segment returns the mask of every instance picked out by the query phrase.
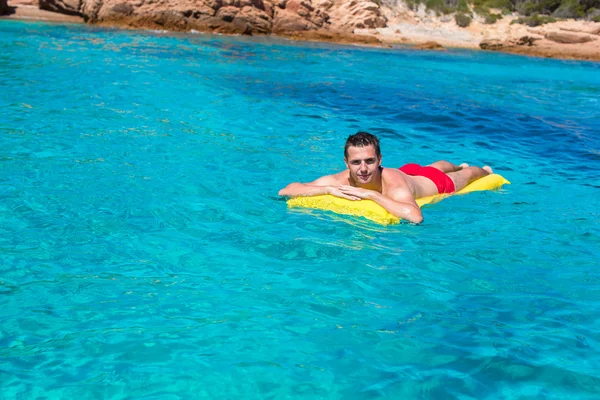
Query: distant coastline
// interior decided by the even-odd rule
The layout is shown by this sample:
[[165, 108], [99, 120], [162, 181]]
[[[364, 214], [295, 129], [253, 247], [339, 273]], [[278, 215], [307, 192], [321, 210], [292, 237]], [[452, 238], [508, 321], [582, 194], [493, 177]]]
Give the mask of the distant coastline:
[[[435, 16], [430, 13], [412, 11], [406, 8], [392, 10], [383, 6], [380, 13], [385, 16], [386, 26], [335, 30], [315, 29], [277, 32], [276, 35], [294, 40], [317, 41], [333, 43], [388, 47], [400, 45], [413, 46], [418, 49], [437, 51], [447, 48], [468, 48], [550, 58], [600, 61], [600, 22], [577, 20], [563, 20], [534, 27], [512, 23], [519, 16], [509, 15], [491, 24], [475, 19], [466, 27], [462, 28], [458, 26], [453, 18]], [[9, 14], [0, 18], [66, 23], [86, 23], [86, 18], [74, 13], [69, 14], [39, 9], [36, 0], [8, 0]], [[156, 29], [156, 24], [138, 19], [114, 18], [94, 21], [94, 25], [133, 29], [149, 28]], [[182, 26], [165, 24], [164, 29], [170, 31], [192, 31], [188, 25]], [[195, 31], [222, 33], [240, 33], [224, 29], [212, 29], [208, 26]], [[255, 36], [263, 33], [252, 32]]]

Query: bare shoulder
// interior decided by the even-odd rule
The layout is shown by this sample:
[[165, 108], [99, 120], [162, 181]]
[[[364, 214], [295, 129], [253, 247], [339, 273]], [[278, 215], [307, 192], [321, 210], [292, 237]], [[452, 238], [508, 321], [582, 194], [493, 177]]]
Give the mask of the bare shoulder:
[[406, 181], [405, 175], [396, 169], [390, 168], [383, 168], [382, 174], [383, 194], [393, 199], [403, 201], [414, 202], [414, 188], [410, 181]]
[[388, 186], [399, 187], [406, 186], [407, 184], [406, 179], [405, 181], [404, 176], [398, 169], [390, 168], [383, 168], [382, 173], [382, 178], [384, 185]]
[[321, 177], [310, 183], [312, 184], [319, 185], [341, 185], [349, 183], [349, 174], [347, 170], [341, 172], [336, 174], [328, 175]]

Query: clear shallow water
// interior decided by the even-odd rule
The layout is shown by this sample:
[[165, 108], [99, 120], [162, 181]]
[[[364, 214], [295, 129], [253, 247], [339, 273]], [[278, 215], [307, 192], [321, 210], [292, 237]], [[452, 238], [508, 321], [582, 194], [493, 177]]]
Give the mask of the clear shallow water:
[[[600, 256], [600, 65], [465, 51], [440, 53], [356, 48], [261, 39], [168, 35], [6, 21], [0, 21], [0, 387], [3, 398], [283, 398], [596, 399], [600, 390], [597, 366], [600, 324]], [[491, 165], [513, 183], [502, 190], [452, 198], [424, 210], [425, 224], [386, 227], [322, 212], [290, 211], [275, 193], [289, 181], [307, 181], [341, 169], [344, 138], [358, 130], [368, 130], [381, 136], [385, 166], [441, 159]]]

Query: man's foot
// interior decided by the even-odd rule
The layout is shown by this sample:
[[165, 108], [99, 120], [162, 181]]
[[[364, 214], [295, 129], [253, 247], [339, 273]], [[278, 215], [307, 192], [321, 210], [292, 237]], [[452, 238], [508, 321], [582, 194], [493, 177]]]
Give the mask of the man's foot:
[[463, 163], [458, 166], [459, 168], [459, 170], [461, 170], [465, 168], [469, 167], [469, 164], [465, 163]]
[[490, 174], [493, 174], [493, 171], [491, 167], [489, 166], [484, 166], [481, 168]]

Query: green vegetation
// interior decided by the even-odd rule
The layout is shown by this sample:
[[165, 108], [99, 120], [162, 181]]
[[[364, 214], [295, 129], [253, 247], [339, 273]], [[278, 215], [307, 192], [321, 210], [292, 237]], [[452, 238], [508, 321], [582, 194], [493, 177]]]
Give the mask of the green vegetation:
[[462, 13], [458, 13], [455, 15], [455, 19], [456, 23], [459, 27], [464, 27], [462, 28], [469, 26], [472, 20], [468, 15]]
[[552, 17], [546, 16], [533, 15], [528, 17], [521, 17], [513, 21], [512, 20], [512, 24], [522, 24], [533, 27], [539, 26], [548, 23], [556, 22], [556, 19]]
[[586, 13], [584, 7], [576, 0], [564, 0], [560, 5], [553, 13], [552, 15], [559, 18], [584, 18]]
[[492, 8], [504, 10], [510, 10], [510, 11], [514, 10], [514, 2], [511, 0], [474, 0], [473, 5], [475, 7]]
[[487, 5], [475, 5], [474, 8], [474, 12], [478, 15], [484, 18], [484, 23], [487, 24], [492, 24], [496, 22], [498, 20], [503, 18], [503, 13], [497, 14], [499, 13], [493, 13]]
[[503, 15], [501, 14], [494, 14], [490, 13], [490, 14], [485, 15], [484, 23], [487, 24], [493, 24], [503, 17]]
[[[600, 22], [600, 4], [598, 4], [598, 8], [593, 7], [586, 10], [586, 19], [596, 22]], [[600, 3], [600, 0], [598, 2]]]
[[425, 0], [425, 3], [427, 10], [435, 11], [438, 15], [442, 14], [447, 15], [445, 14], [450, 14], [456, 11], [456, 5], [453, 5], [454, 1], [444, 0]]
[[467, 0], [459, 0], [456, 9], [456, 11], [460, 13], [470, 14], [470, 10]]
[[569, 18], [584, 19], [600, 22], [600, 0], [405, 0], [411, 9], [417, 10], [420, 4], [424, 4], [427, 10], [440, 15], [455, 14], [456, 23], [460, 26], [469, 26], [474, 13], [483, 18], [486, 24], [493, 24], [505, 15], [516, 12], [522, 16], [513, 22], [536, 26], [555, 21], [561, 18]]

